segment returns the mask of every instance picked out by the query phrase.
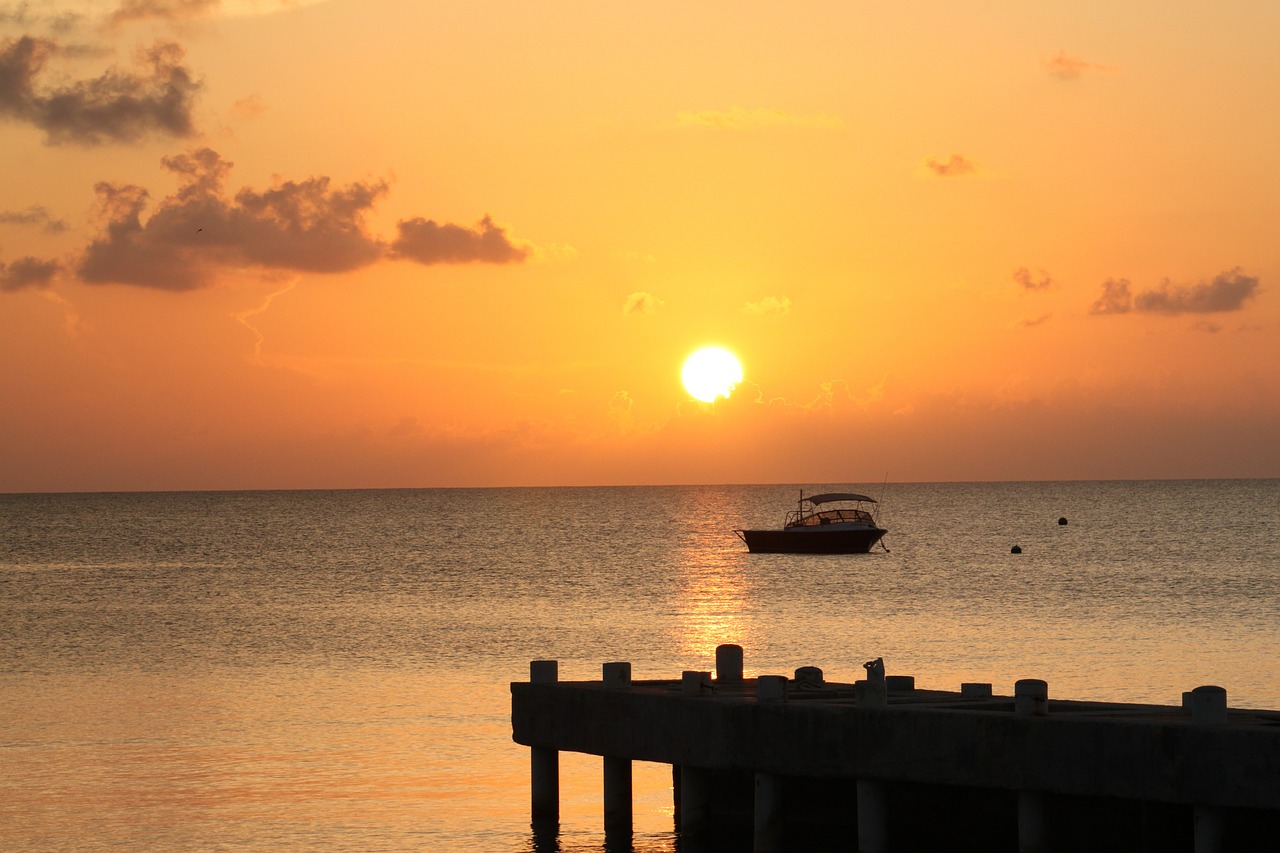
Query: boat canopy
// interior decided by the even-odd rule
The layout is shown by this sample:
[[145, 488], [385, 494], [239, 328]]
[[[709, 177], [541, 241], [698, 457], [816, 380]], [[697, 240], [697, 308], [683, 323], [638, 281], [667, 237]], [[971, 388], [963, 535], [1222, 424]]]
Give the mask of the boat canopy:
[[853, 493], [829, 493], [804, 497], [803, 500], [816, 505], [829, 502], [840, 501], [856, 501], [876, 503], [875, 499], [864, 495]]

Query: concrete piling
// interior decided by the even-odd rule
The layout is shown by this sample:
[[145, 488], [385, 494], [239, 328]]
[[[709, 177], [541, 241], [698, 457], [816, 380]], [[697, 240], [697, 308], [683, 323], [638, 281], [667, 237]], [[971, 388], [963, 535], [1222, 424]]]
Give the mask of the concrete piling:
[[[1049, 837], [1046, 821], [1044, 795], [1037, 791], [1021, 791], [1018, 795], [1018, 837], [1019, 853], [1048, 853]], [[1045, 681], [1038, 679], [1022, 679], [1015, 683], [1014, 714], [1021, 717], [1039, 717], [1048, 715], [1048, 687]]]
[[716, 682], [720, 684], [731, 685], [741, 684], [743, 680], [744, 666], [744, 654], [741, 646], [733, 644], [722, 644], [716, 648], [715, 661]]
[[776, 774], [759, 771], [755, 775], [755, 792], [753, 808], [753, 853], [782, 853], [786, 850], [783, 805], [783, 779]]
[[887, 853], [889, 846], [888, 811], [887, 793], [883, 782], [867, 779], [858, 779], [857, 784], [857, 831], [858, 853]]
[[[1183, 704], [1190, 714], [1192, 724], [1196, 726], [1226, 726], [1228, 722], [1226, 689], [1212, 685], [1202, 685], [1183, 695]], [[1224, 810], [1219, 806], [1198, 804], [1193, 808], [1194, 853], [1223, 853], [1226, 830]]]
[[[559, 821], [559, 751], [553, 748], [533, 746], [530, 750], [531, 768], [531, 820], [535, 833], [542, 834], [555, 831]], [[536, 660], [530, 662], [530, 682], [534, 684], [552, 684], [558, 682], [558, 660]]]

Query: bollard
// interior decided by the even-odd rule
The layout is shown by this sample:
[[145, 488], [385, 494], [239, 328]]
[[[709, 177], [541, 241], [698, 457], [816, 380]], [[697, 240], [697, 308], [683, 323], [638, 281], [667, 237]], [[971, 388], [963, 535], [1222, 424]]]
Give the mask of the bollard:
[[631, 685], [631, 662], [612, 662], [602, 664], [602, 682], [607, 689], [622, 690], [629, 689]]
[[1205, 685], [1183, 694], [1183, 704], [1190, 712], [1193, 724], [1200, 725], [1225, 725], [1227, 721], [1227, 699], [1225, 689], [1217, 686]]
[[902, 693], [907, 693], [914, 692], [915, 688], [915, 677], [907, 675], [887, 675], [885, 679], [886, 687], [889, 692]]
[[681, 692], [685, 696], [701, 695], [711, 687], [711, 673], [702, 671], [682, 671]]
[[794, 672], [794, 681], [798, 689], [817, 689], [823, 687], [824, 683], [824, 674], [821, 668], [814, 666], [804, 666], [797, 668]]
[[961, 683], [961, 695], [966, 698], [991, 698], [993, 694], [991, 683]]
[[715, 662], [716, 681], [721, 684], [741, 684], [743, 680], [744, 664], [743, 650], [741, 646], [732, 644], [725, 644], [717, 646]]
[[785, 702], [787, 697], [787, 686], [788, 680], [786, 676], [774, 675], [762, 675], [757, 678], [757, 700], [761, 702]]
[[1016, 715], [1033, 716], [1044, 716], [1048, 715], [1047, 683], [1039, 679], [1023, 679], [1016, 682], [1015, 687], [1015, 711]]
[[[535, 835], [554, 832], [558, 829], [559, 809], [559, 755], [557, 750], [543, 747], [531, 747], [531, 819]], [[558, 662], [554, 660], [536, 660], [530, 662], [530, 682], [537, 684], [552, 684], [558, 682]]]

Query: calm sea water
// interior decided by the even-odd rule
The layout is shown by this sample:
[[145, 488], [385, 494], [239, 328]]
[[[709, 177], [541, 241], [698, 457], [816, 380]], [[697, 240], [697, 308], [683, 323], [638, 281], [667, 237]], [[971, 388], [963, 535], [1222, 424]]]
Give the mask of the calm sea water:
[[[0, 849], [29, 851], [526, 851], [534, 848], [528, 829], [528, 755], [510, 740], [508, 682], [527, 678], [529, 659], [558, 658], [563, 679], [597, 678], [604, 661], [630, 660], [636, 678], [677, 677], [682, 669], [710, 669], [719, 642], [742, 644], [749, 676], [817, 664], [833, 680], [854, 680], [865, 660], [883, 655], [890, 674], [913, 674], [920, 686], [955, 689], [963, 681], [989, 681], [1006, 694], [1018, 678], [1045, 678], [1052, 696], [1179, 703], [1182, 690], [1209, 683], [1225, 686], [1232, 706], [1280, 708], [1280, 480], [910, 485], [808, 484], [880, 494], [889, 551], [856, 556], [749, 555], [731, 532], [736, 526], [776, 526], [799, 492], [784, 486], [62, 495], [0, 495]], [[599, 758], [562, 756], [562, 851], [603, 850]], [[636, 852], [673, 851], [669, 767], [636, 764]]]

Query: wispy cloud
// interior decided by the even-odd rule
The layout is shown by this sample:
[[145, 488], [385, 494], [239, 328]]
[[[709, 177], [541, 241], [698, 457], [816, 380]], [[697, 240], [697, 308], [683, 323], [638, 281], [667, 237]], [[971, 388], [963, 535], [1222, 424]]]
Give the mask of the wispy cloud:
[[22, 211], [0, 211], [0, 224], [11, 224], [40, 226], [46, 231], [52, 233], [59, 233], [67, 230], [68, 226], [65, 220], [54, 218], [46, 208], [40, 205], [33, 205]]
[[977, 171], [975, 165], [969, 160], [960, 154], [952, 154], [948, 160], [942, 160], [935, 158], [927, 158], [924, 165], [934, 176], [942, 178], [956, 177], [973, 174]]
[[1244, 275], [1239, 267], [1193, 285], [1174, 285], [1166, 278], [1155, 288], [1132, 295], [1130, 282], [1124, 278], [1104, 281], [1103, 292], [1090, 308], [1090, 313], [1095, 315], [1120, 314], [1135, 312], [1171, 315], [1224, 313], [1241, 310], [1247, 302], [1259, 293], [1259, 281], [1258, 277]]
[[1013, 275], [1014, 281], [1027, 291], [1040, 291], [1049, 289], [1056, 284], [1045, 270], [1038, 270], [1038, 277], [1032, 274], [1028, 267], [1023, 266], [1014, 270]]
[[220, 8], [221, 0], [121, 0], [120, 4], [107, 20], [108, 27], [117, 27], [127, 24], [150, 20], [157, 20], [172, 23], [181, 23], [207, 17]]
[[1045, 60], [1043, 64], [1050, 75], [1062, 81], [1073, 81], [1088, 73], [1112, 73], [1116, 71], [1115, 67], [1089, 61], [1068, 55], [1063, 49], [1052, 57]]
[[746, 303], [743, 307], [744, 313], [754, 316], [782, 316], [788, 314], [792, 303], [788, 297], [768, 296], [758, 301]]
[[634, 315], [653, 316], [665, 303], [651, 293], [642, 291], [629, 294], [624, 302], [623, 309], [623, 315]]
[[133, 70], [112, 67], [96, 77], [41, 85], [48, 62], [66, 50], [53, 40], [30, 36], [0, 41], [0, 117], [33, 125], [44, 132], [49, 145], [75, 144], [90, 146], [113, 142], [134, 142], [153, 133], [183, 138], [194, 134], [192, 107], [200, 85], [183, 62], [184, 50], [176, 43], [160, 42], [137, 53]]
[[678, 125], [686, 127], [706, 127], [724, 130], [744, 130], [760, 128], [785, 127], [829, 129], [841, 126], [841, 118], [832, 114], [797, 114], [775, 109], [749, 109], [741, 107], [734, 107], [728, 110], [681, 111], [677, 116]]

